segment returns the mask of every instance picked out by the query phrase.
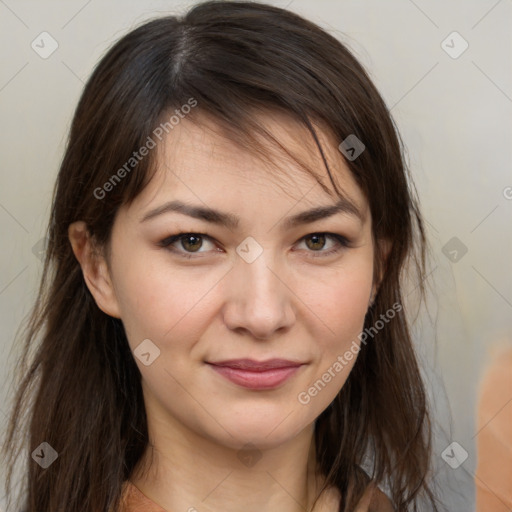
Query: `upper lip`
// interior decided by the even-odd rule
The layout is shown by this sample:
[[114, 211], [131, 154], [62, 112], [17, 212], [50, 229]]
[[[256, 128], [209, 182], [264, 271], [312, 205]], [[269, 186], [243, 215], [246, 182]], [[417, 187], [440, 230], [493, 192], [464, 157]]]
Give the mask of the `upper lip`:
[[262, 371], [279, 368], [285, 368], [301, 366], [304, 363], [283, 359], [271, 359], [263, 361], [258, 361], [250, 359], [231, 359], [233, 360], [228, 360], [209, 362], [209, 364], [237, 369], [253, 371]]

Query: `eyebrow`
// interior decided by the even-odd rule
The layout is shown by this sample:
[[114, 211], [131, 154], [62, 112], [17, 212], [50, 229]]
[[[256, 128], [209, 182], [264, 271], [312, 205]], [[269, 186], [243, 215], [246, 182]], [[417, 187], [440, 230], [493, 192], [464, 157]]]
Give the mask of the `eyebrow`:
[[[165, 213], [174, 212], [183, 214], [204, 221], [231, 229], [235, 229], [239, 226], [240, 218], [233, 214], [206, 207], [187, 204], [181, 201], [176, 200], [165, 203], [156, 208], [149, 211], [141, 218], [140, 223], [145, 222]], [[336, 204], [316, 207], [289, 217], [283, 223], [282, 229], [289, 229], [300, 225], [312, 223], [319, 220], [331, 217], [337, 214], [343, 214], [352, 216], [364, 223], [366, 217], [353, 202], [347, 198], [340, 198]]]

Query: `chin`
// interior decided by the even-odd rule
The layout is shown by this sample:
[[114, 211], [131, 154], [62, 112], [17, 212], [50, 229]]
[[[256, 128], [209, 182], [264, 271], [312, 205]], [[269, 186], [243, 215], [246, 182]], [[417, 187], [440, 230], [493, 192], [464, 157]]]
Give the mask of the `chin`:
[[221, 438], [216, 441], [235, 450], [247, 449], [247, 445], [252, 445], [260, 450], [276, 448], [284, 444], [294, 438], [302, 431], [308, 427], [308, 423], [304, 421], [299, 424], [296, 423], [297, 417], [296, 412], [291, 414], [287, 410], [284, 414], [282, 409], [274, 414], [268, 413], [262, 413], [257, 415], [251, 414], [244, 417], [239, 417], [234, 421], [224, 421], [220, 423], [227, 428], [221, 431]]

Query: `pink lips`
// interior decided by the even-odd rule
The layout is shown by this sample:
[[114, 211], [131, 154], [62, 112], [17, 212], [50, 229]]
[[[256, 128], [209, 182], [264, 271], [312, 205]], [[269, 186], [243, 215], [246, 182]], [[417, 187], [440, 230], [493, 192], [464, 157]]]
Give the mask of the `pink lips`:
[[294, 374], [302, 365], [302, 363], [281, 359], [273, 359], [265, 361], [257, 361], [249, 359], [238, 359], [208, 363], [213, 369], [232, 382], [238, 385], [251, 389], [272, 389], [284, 382]]

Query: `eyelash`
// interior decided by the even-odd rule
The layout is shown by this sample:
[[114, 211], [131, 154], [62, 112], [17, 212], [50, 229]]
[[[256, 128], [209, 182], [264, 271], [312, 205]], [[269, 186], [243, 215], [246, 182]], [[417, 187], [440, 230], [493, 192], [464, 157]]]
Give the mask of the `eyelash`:
[[[193, 255], [201, 253], [192, 253], [182, 252], [170, 247], [173, 243], [189, 236], [193, 236], [212, 241], [215, 239], [204, 233], [188, 232], [181, 232], [168, 237], [158, 242], [159, 246], [167, 249], [183, 258], [190, 259], [201, 257]], [[342, 249], [351, 247], [351, 242], [344, 236], [328, 232], [314, 232], [302, 237], [299, 242], [315, 235], [325, 235], [328, 237], [332, 238], [338, 242], [338, 246], [327, 251], [308, 251], [313, 253], [311, 257], [327, 257], [336, 254], [342, 250]]]

